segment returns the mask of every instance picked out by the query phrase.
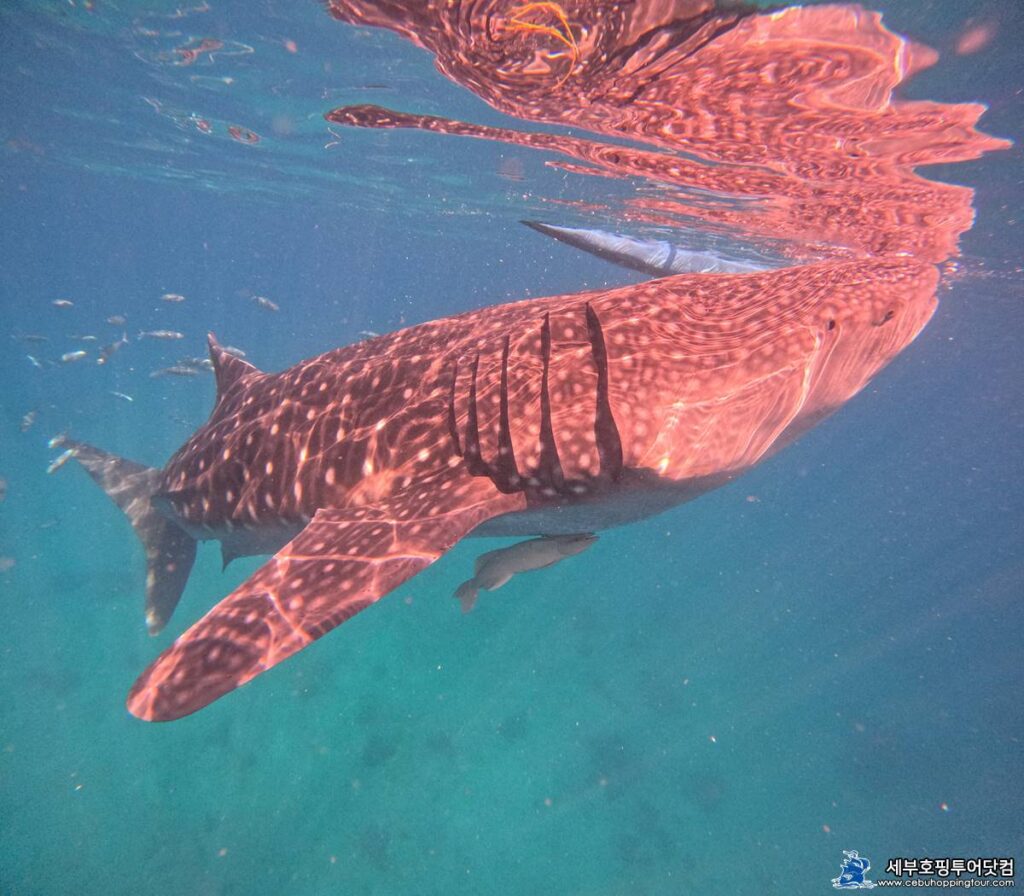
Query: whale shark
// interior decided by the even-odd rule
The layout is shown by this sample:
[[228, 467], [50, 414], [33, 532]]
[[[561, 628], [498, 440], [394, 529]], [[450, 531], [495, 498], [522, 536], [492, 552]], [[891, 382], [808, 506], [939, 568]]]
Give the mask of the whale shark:
[[915, 338], [935, 310], [936, 266], [894, 256], [734, 274], [681, 274], [626, 287], [513, 302], [427, 322], [321, 354], [280, 372], [265, 372], [208, 339], [217, 392], [211, 416], [158, 470], [78, 442], [66, 441], [75, 458], [129, 519], [146, 552], [146, 623], [155, 634], [169, 621], [192, 568], [198, 541], [219, 540], [225, 564], [240, 556], [271, 554], [267, 561], [164, 650], [130, 688], [126, 707], [141, 720], [167, 721], [191, 714], [293, 655], [409, 580], [469, 534], [515, 536], [583, 535], [649, 517], [730, 481], [789, 443], [846, 402]]

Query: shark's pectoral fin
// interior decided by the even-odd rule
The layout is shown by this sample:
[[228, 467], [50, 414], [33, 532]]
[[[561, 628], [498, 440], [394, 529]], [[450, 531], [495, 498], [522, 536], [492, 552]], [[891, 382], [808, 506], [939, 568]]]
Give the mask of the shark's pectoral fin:
[[337, 510], [319, 510], [306, 528], [240, 586], [191, 627], [138, 678], [127, 698], [128, 709], [143, 720], [166, 721], [190, 714], [285, 659], [368, 606], [434, 561], [484, 520], [525, 506], [522, 495], [501, 495], [490, 482], [454, 470], [434, 480], [421, 483], [395, 497], [373, 505]]

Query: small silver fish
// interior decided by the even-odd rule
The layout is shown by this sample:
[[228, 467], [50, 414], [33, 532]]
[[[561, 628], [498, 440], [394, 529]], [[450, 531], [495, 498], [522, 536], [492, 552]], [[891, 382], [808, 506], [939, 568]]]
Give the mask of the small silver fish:
[[193, 367], [182, 365], [175, 365], [150, 372], [150, 378], [160, 378], [168, 376], [187, 377], [196, 377], [200, 371]]
[[230, 345], [221, 346], [222, 351], [239, 358], [243, 358], [246, 357], [246, 352], [239, 348]]
[[179, 303], [183, 302], [187, 299], [184, 295], [173, 293], [165, 293], [160, 297], [161, 301], [169, 303]]
[[54, 307], [63, 309], [73, 307], [74, 303], [70, 300], [66, 299], [57, 299], [51, 303]]
[[84, 350], [77, 350], [69, 352], [63, 354], [60, 359], [62, 363], [70, 363], [79, 361], [88, 356], [88, 352]]
[[55, 460], [51, 462], [46, 471], [49, 475], [53, 473], [69, 461], [76, 453], [76, 449], [70, 447], [60, 454]]
[[178, 331], [168, 330], [153, 330], [151, 331], [140, 331], [137, 337], [138, 339], [147, 338], [166, 340], [179, 340], [184, 338], [184, 334]]
[[27, 354], [26, 357], [33, 367], [38, 369], [42, 369], [43, 365], [36, 357], [30, 354]]
[[18, 335], [12, 335], [12, 339], [25, 343], [44, 343], [49, 342], [49, 337], [36, 334], [22, 334]]
[[116, 326], [122, 327], [127, 323], [127, 318], [123, 315], [112, 315], [106, 319], [106, 323]]
[[127, 345], [129, 341], [126, 333], [123, 333], [121, 338], [103, 347], [100, 351], [100, 356], [96, 362], [99, 366], [107, 363], [111, 357], [119, 351], [123, 346]]
[[122, 392], [116, 391], [110, 391], [111, 395], [120, 399], [127, 402], [134, 402], [134, 398], [132, 396]]
[[94, 335], [88, 334], [83, 335], [81, 334], [71, 334], [69, 338], [77, 341], [88, 342], [94, 342], [98, 341], [98, 337]]
[[52, 450], [64, 444], [67, 438], [67, 431], [58, 434], [52, 437], [48, 440], [47, 447]]
[[280, 311], [279, 305], [264, 296], [256, 295], [251, 298], [257, 305], [259, 307], [269, 311], [276, 312]]
[[500, 587], [518, 573], [548, 567], [568, 557], [582, 552], [597, 540], [597, 535], [587, 534], [548, 536], [531, 539], [481, 555], [475, 562], [473, 578], [460, 585], [454, 595], [460, 602], [464, 613], [469, 612], [474, 606], [480, 589], [492, 591]]
[[30, 429], [37, 419], [38, 412], [35, 408], [24, 415], [20, 423], [20, 431], [24, 433]]
[[357, 335], [369, 339], [376, 338], [380, 336], [378, 332], [370, 330], [360, 330]]
[[198, 370], [209, 371], [213, 371], [213, 363], [209, 358], [199, 357], [188, 357], [178, 360], [178, 365], [183, 366], [192, 367]]
[[8, 485], [7, 481], [4, 477], [0, 476], [0, 503], [5, 499], [7, 493]]

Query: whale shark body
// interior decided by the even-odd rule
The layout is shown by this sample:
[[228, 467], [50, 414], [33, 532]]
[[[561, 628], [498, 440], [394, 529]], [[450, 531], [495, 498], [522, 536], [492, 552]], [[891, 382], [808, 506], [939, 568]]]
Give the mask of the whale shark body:
[[914, 338], [935, 310], [936, 267], [898, 257], [802, 266], [758, 273], [679, 275], [618, 289], [516, 302], [437, 320], [322, 354], [279, 373], [265, 373], [209, 340], [218, 393], [210, 418], [158, 471], [70, 441], [77, 459], [127, 515], [145, 547], [147, 563], [146, 617], [153, 633], [166, 624], [186, 583], [198, 540], [220, 540], [225, 562], [242, 555], [274, 554], [266, 563], [178, 638], [136, 681], [126, 701], [130, 712], [145, 720], [170, 720], [192, 713], [292, 655], [405, 582], [467, 535], [549, 535], [589, 533], [649, 516], [729, 481], [794, 439], [849, 399]]

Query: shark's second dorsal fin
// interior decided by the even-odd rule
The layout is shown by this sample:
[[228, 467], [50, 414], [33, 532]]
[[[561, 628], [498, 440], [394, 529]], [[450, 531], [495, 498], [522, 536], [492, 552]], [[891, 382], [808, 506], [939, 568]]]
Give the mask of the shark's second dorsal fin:
[[259, 373], [258, 368], [234, 354], [224, 349], [218, 342], [214, 334], [209, 332], [208, 339], [210, 355], [215, 375], [217, 390], [217, 401], [241, 377], [250, 373]]

